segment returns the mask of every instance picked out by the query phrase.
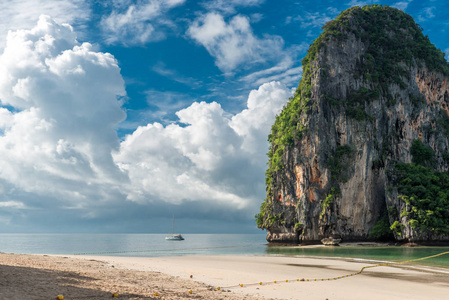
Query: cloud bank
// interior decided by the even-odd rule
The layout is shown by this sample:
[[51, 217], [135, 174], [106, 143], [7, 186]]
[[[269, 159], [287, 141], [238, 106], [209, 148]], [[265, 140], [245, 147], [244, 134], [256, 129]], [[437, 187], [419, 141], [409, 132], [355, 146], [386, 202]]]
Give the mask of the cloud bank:
[[265, 83], [249, 93], [246, 108], [238, 113], [228, 113], [217, 103], [196, 102], [176, 112], [178, 122], [165, 126], [156, 122], [140, 127], [120, 142], [116, 131], [119, 124], [126, 118], [121, 99], [126, 96], [123, 79], [116, 59], [109, 53], [98, 52], [90, 43], [79, 43], [71, 26], [59, 24], [47, 16], [41, 16], [36, 26], [29, 30], [12, 31], [8, 34], [5, 49], [0, 58], [0, 206], [6, 210], [0, 216], [0, 222], [7, 224], [14, 213], [23, 216], [33, 211], [54, 210], [67, 216], [67, 211], [72, 211], [81, 218], [88, 220], [105, 217], [113, 206], [116, 211], [124, 211], [128, 203], [143, 204], [160, 209], [162, 204], [201, 208], [205, 211], [226, 207], [235, 212], [252, 214], [264, 196], [265, 153], [268, 149], [267, 136], [275, 117], [293, 92], [280, 82]]

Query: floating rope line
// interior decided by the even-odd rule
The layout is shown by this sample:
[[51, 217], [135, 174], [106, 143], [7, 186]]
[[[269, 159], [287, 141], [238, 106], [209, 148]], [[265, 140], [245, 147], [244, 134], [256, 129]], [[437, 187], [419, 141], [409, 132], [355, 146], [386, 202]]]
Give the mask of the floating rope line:
[[[420, 261], [441, 256], [444, 255], [449, 254], [449, 251], [425, 257], [414, 259], [398, 262], [391, 262], [373, 265], [365, 266], [363, 267], [357, 272], [352, 273], [336, 277], [324, 278], [301, 278], [281, 280], [279, 281], [277, 280], [253, 283], [240, 283], [235, 285], [225, 286], [219, 286], [215, 288], [209, 286], [204, 288], [195, 289], [191, 289], [186, 290], [186, 294], [193, 294], [200, 291], [223, 291], [224, 289], [243, 288], [251, 286], [257, 286], [279, 284], [283, 283], [304, 282], [308, 282], [327, 281], [343, 279], [349, 277], [358, 275], [368, 268], [372, 268], [386, 266], [402, 265], [403, 264]], [[225, 248], [246, 247], [250, 247], [249, 246], [238, 246], [218, 247], [200, 248], [180, 249], [160, 250], [156, 251], [172, 251], [193, 250], [208, 249]], [[121, 253], [152, 252], [157, 250], [149, 250], [147, 251], [131, 251], [109, 252], [85, 253], [74, 254], [76, 255], [91, 254], [117, 253]], [[164, 296], [167, 296], [167, 294], [163, 295], [159, 292], [154, 292], [152, 296], [156, 298]], [[113, 292], [110, 296], [120, 298], [120, 294], [117, 292]], [[63, 295], [59, 295], [54, 299], [64, 299]]]
[[420, 261], [444, 255], [449, 254], [449, 251], [441, 253], [421, 258], [415, 259], [399, 262], [392, 262], [373, 265], [361, 267], [360, 271], [341, 276], [336, 277], [324, 278], [304, 278], [288, 279], [283, 281], [279, 281], [275, 280], [274, 281], [264, 282], [240, 284], [222, 287], [217, 287], [216, 290], [234, 288], [250, 286], [262, 285], [275, 284], [283, 282], [287, 283], [290, 282], [307, 282], [326, 281], [337, 280], [353, 276], [361, 274], [365, 269], [384, 266], [391, 266], [404, 264], [412, 262]]

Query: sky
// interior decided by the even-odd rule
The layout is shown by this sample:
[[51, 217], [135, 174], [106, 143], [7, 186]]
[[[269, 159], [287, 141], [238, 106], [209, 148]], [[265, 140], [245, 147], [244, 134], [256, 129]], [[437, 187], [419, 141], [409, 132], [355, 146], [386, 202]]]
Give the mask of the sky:
[[297, 87], [302, 74], [301, 61], [311, 43], [322, 32], [321, 27], [344, 10], [356, 5], [383, 4], [399, 8], [412, 16], [434, 44], [449, 56], [449, 3], [445, 0], [366, 1], [208, 0], [0, 0], [0, 233], [166, 233], [171, 231], [172, 216], [176, 215], [176, 231], [183, 233], [259, 233], [253, 219], [266, 195], [264, 181], [268, 148], [267, 137], [274, 119]]

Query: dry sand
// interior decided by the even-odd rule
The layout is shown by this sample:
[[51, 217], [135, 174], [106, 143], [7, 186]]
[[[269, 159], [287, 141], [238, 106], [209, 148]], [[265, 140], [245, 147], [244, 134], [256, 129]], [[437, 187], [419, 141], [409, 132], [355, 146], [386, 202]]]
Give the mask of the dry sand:
[[[208, 287], [189, 278], [178, 278], [157, 272], [139, 271], [129, 268], [117, 268], [107, 262], [106, 257], [99, 257], [98, 260], [85, 257], [73, 258], [62, 256], [27, 255], [17, 254], [6, 254], [0, 253], [0, 300], [41, 300], [54, 299], [61, 294], [65, 300], [84, 299], [94, 300], [105, 299], [232, 299], [257, 299], [213, 291], [212, 287]], [[118, 293], [118, 298], [112, 298], [113, 293]], [[190, 295], [189, 290], [196, 291]]]
[[[362, 267], [370, 264], [366, 262], [303, 257], [259, 256], [183, 256], [150, 258], [138, 257], [76, 256], [54, 256], [7, 254], [0, 254], [0, 299], [55, 299], [58, 294], [64, 295], [64, 299], [111, 299], [112, 293], [117, 292], [120, 296], [114, 299], [309, 299], [333, 300], [344, 299], [449, 299], [449, 272], [445, 270], [403, 267], [382, 267], [366, 269], [362, 274], [337, 280], [325, 281], [295, 281], [297, 279], [333, 278], [359, 271]], [[217, 285], [221, 287], [220, 291], [213, 290]]]

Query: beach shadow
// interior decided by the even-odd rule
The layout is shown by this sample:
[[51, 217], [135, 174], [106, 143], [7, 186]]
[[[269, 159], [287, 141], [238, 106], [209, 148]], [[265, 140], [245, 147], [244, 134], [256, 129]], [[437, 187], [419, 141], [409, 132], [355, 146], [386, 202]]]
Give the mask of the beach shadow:
[[[393, 272], [382, 272], [380, 269], [376, 270], [376, 268], [368, 269], [361, 273], [359, 276], [367, 276], [371, 277], [389, 279], [393, 279], [413, 282], [420, 283], [435, 283], [446, 286], [449, 286], [449, 275], [430, 271], [418, 270], [411, 269], [406, 266], [389, 266], [390, 268], [393, 267], [404, 269], [412, 270], [421, 272], [418, 274], [408, 274]], [[329, 265], [309, 264], [284, 264], [291, 267], [306, 268], [311, 268], [326, 269], [341, 272], [341, 275], [346, 275], [352, 273], [352, 272], [342, 268], [330, 267]], [[359, 270], [354, 270], [355, 272]], [[347, 281], [349, 278], [346, 278]]]
[[286, 264], [284, 265], [295, 267], [304, 268], [302, 267], [318, 268], [327, 269], [340, 270], [342, 269], [335, 268], [331, 268], [327, 265], [311, 264], [294, 264], [290, 263], [292, 264]]
[[[78, 299], [88, 299], [92, 300], [107, 299], [111, 299], [112, 295], [115, 291], [105, 291], [95, 288], [83, 287], [83, 285], [88, 285], [91, 283], [100, 281], [100, 279], [81, 275], [75, 272], [68, 271], [52, 270], [16, 266], [0, 265], [0, 294], [2, 299], [20, 300], [25, 299], [33, 300], [50, 299], [55, 299], [59, 295], [63, 295], [65, 299], [69, 300]], [[119, 297], [113, 299], [152, 299], [143, 295], [133, 294], [119, 294]]]
[[[366, 272], [363, 272], [362, 275], [372, 277], [390, 279], [402, 280], [411, 282], [431, 284], [436, 283], [445, 286], [449, 286], [449, 276], [446, 274], [441, 274], [430, 272], [424, 272], [422, 271], [418, 274], [409, 274], [389, 272], [377, 272], [374, 270]], [[404, 269], [409, 269], [405, 267]]]

